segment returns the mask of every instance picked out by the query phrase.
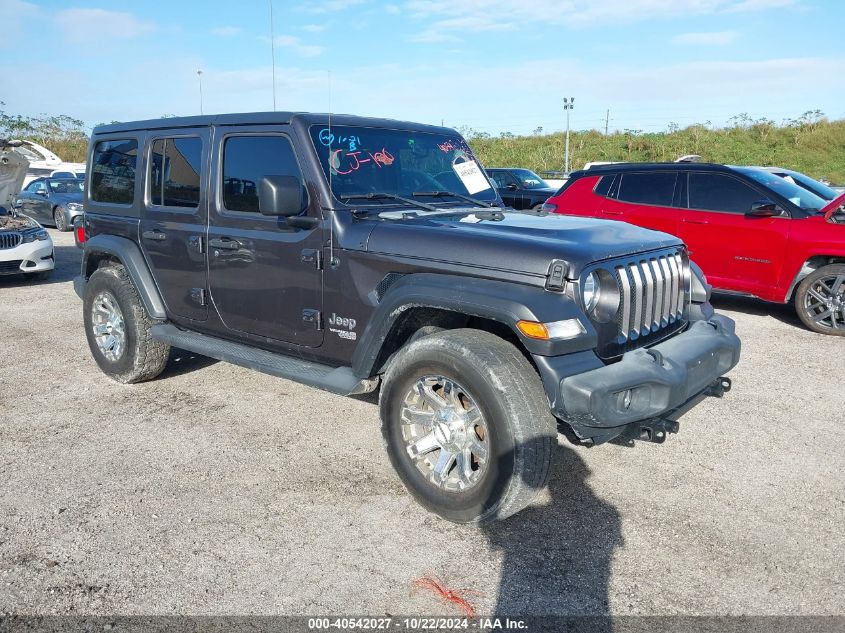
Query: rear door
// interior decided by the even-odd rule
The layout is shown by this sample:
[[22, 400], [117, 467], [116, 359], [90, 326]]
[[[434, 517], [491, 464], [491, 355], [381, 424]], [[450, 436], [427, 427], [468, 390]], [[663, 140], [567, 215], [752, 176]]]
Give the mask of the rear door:
[[206, 321], [208, 308], [205, 236], [208, 211], [208, 159], [210, 136], [208, 127], [150, 134], [146, 146], [146, 190], [140, 226], [142, 250], [153, 271], [167, 308], [173, 315], [198, 321]]
[[702, 267], [709, 280], [715, 287], [756, 294], [760, 288], [773, 287], [778, 283], [780, 268], [786, 250], [790, 222], [788, 217], [754, 217], [746, 215], [753, 204], [769, 197], [766, 193], [732, 174], [693, 171], [688, 174], [687, 193], [688, 209], [683, 212], [680, 236], [689, 248], [691, 258]]
[[618, 175], [609, 197], [605, 198], [602, 205], [602, 215], [610, 219], [620, 220], [644, 227], [665, 232], [674, 235], [679, 235], [681, 210], [676, 206], [676, 192], [678, 177], [678, 171], [661, 171], [622, 172]]
[[[211, 300], [226, 327], [230, 332], [317, 348], [322, 342], [322, 271], [319, 263], [322, 250], [322, 231], [319, 223], [312, 228], [291, 227], [285, 218], [261, 215], [258, 205], [258, 188], [263, 176], [292, 176], [304, 181], [287, 125], [216, 128], [215, 134], [215, 195], [209, 218], [209, 283]], [[320, 212], [318, 203], [309, 204], [307, 193], [303, 194], [305, 201], [302, 213], [319, 219]]]

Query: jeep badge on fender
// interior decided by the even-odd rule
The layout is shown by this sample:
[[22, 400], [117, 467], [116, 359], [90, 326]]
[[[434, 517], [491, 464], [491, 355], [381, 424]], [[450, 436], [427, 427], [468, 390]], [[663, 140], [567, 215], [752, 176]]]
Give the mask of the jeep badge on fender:
[[724, 375], [739, 362], [740, 345], [731, 320], [713, 313], [707, 282], [678, 238], [623, 223], [506, 209], [469, 145], [454, 129], [361, 117], [277, 112], [174, 118], [95, 127], [89, 149], [82, 270], [74, 285], [83, 302], [84, 327], [92, 355], [105, 374], [125, 384], [153, 379], [164, 369], [171, 345], [341, 394], [358, 394], [378, 390], [382, 431], [390, 459], [409, 492], [426, 508], [452, 521], [480, 523], [502, 519], [520, 511], [546, 484], [560, 420], [584, 443], [600, 444], [615, 438], [660, 442], [677, 429], [679, 416], [706, 396], [720, 396], [731, 387]]

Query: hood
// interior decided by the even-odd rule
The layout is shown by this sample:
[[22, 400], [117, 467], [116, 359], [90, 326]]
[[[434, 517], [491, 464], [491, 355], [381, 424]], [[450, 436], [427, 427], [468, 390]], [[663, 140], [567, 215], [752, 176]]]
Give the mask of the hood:
[[10, 212], [15, 196], [20, 192], [29, 164], [28, 160], [21, 154], [15, 151], [15, 147], [8, 142], [0, 138], [0, 202], [1, 214]]
[[465, 209], [454, 215], [421, 216], [405, 220], [383, 221], [374, 228], [367, 243], [368, 251], [401, 256], [406, 256], [546, 276], [552, 259], [562, 259], [570, 264], [569, 274], [572, 279], [579, 276], [582, 269], [589, 263], [683, 244], [674, 236], [617, 221], [558, 215], [541, 216], [505, 211], [503, 220], [479, 220], [471, 213], [479, 210]]
[[0, 215], [0, 231], [19, 231], [29, 229], [39, 228], [41, 225], [33, 219], [27, 216], [21, 215], [14, 216], [8, 215]]
[[824, 216], [825, 220], [829, 220], [837, 211], [845, 206], [845, 193], [844, 193], [833, 200], [822, 209], [821, 212]]

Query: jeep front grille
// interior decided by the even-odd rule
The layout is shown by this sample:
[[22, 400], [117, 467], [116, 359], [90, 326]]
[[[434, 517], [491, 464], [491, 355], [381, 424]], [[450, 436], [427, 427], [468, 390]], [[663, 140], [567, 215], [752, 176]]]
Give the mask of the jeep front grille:
[[0, 250], [15, 248], [21, 243], [22, 237], [20, 233], [14, 232], [0, 232]]
[[631, 340], [655, 332], [683, 318], [687, 281], [689, 277], [689, 264], [684, 262], [680, 252], [675, 252], [636, 260], [616, 267], [615, 271], [620, 290], [620, 308], [617, 321], [621, 337]]
[[611, 359], [619, 356], [627, 351], [656, 343], [686, 326], [686, 311], [689, 300], [690, 274], [689, 261], [684, 250], [674, 248], [654, 253], [648, 253], [600, 264], [590, 270], [603, 269], [615, 279], [619, 295], [619, 303], [615, 318], [606, 323], [593, 322], [599, 335], [599, 354], [602, 358]]

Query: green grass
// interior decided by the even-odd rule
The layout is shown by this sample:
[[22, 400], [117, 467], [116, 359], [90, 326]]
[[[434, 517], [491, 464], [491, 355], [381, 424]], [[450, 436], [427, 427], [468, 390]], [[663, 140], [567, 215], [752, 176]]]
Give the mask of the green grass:
[[[579, 169], [588, 161], [672, 161], [685, 154], [700, 154], [704, 161], [740, 165], [774, 165], [797, 170], [816, 178], [825, 178], [836, 184], [845, 183], [845, 120], [830, 121], [808, 112], [800, 119], [778, 126], [767, 120], [754, 121], [742, 116], [734, 118], [735, 126], [718, 129], [697, 125], [662, 133], [619, 132], [607, 135], [592, 130], [570, 133], [570, 163], [573, 169]], [[471, 146], [483, 164], [488, 167], [520, 166], [536, 171], [563, 170], [565, 137], [562, 133], [538, 136], [513, 136], [506, 134], [496, 138], [465, 129]]]

